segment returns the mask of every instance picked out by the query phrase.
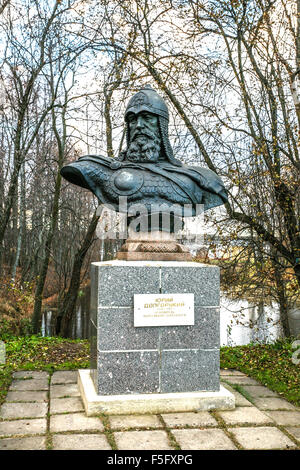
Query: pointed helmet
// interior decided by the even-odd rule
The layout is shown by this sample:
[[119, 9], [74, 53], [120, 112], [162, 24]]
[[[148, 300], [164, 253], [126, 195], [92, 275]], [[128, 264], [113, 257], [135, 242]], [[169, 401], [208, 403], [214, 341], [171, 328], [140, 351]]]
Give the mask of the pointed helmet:
[[136, 114], [140, 113], [142, 111], [146, 111], [151, 113], [162, 117], [169, 120], [169, 116], [168, 109], [164, 101], [150, 85], [147, 85], [144, 87], [130, 99], [125, 112], [125, 120], [126, 120], [128, 113], [132, 112]]
[[127, 123], [127, 117], [130, 112], [137, 114], [143, 111], [146, 111], [155, 115], [158, 117], [158, 122], [160, 131], [162, 150], [162, 159], [167, 160], [172, 164], [178, 166], [182, 166], [182, 163], [178, 160], [174, 158], [171, 145], [169, 141], [168, 132], [169, 112], [166, 103], [150, 85], [146, 85], [130, 99], [125, 112], [127, 147], [125, 151], [120, 154], [120, 160], [126, 159], [126, 155], [130, 139], [129, 127]]

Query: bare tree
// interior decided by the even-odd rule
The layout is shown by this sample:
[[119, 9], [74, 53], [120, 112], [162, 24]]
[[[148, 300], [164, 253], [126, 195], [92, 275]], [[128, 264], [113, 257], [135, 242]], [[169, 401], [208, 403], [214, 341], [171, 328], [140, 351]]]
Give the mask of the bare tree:
[[[4, 84], [8, 75], [13, 86], [14, 92], [12, 107], [16, 115], [13, 139], [13, 161], [11, 174], [0, 222], [0, 245], [2, 246], [5, 231], [11, 214], [17, 187], [20, 169], [45, 118], [54, 105], [55, 98], [53, 96], [35, 124], [29, 128], [26, 125], [28, 116], [27, 112], [31, 103], [35, 86], [41, 72], [46, 65], [46, 50], [48, 38], [52, 27], [59, 12], [59, 3], [56, 3], [44, 20], [41, 16], [39, 23], [37, 17], [30, 19], [30, 10], [11, 6], [4, 11], [6, 18], [2, 17], [0, 27], [6, 40], [6, 48], [2, 65], [1, 79]], [[17, 21], [25, 14], [26, 18], [24, 22]], [[6, 91], [9, 97], [12, 91], [6, 87]]]
[[[109, 2], [110, 21], [118, 22], [122, 17], [122, 30], [118, 30], [110, 46], [120, 51], [126, 51], [129, 40], [133, 39], [129, 52], [133, 61], [141, 66], [169, 101], [187, 129], [195, 149], [195, 158], [223, 177], [230, 196], [226, 209], [229, 219], [233, 221], [258, 239], [263, 250], [263, 256], [277, 266], [277, 275], [291, 272], [300, 287], [300, 255], [299, 198], [298, 103], [295, 99], [298, 75], [299, 47], [299, 13], [295, 15], [298, 2], [276, 2], [268, 0], [244, 1], [239, 2], [216, 0], [180, 2], [156, 2], [149, 0], [136, 0], [132, 2]], [[286, 319], [285, 332], [289, 333]]]

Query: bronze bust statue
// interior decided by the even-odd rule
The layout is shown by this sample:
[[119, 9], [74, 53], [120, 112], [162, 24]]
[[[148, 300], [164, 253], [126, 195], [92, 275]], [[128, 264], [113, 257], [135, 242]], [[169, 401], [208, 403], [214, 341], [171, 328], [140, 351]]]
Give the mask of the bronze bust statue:
[[[214, 172], [209, 169], [186, 165], [174, 158], [168, 135], [169, 112], [164, 101], [151, 86], [147, 85], [130, 99], [125, 114], [126, 136], [127, 143], [126, 148], [117, 159], [93, 155], [82, 156], [76, 161], [63, 167], [61, 171], [62, 176], [72, 183], [92, 191], [103, 205], [108, 204], [114, 207], [116, 211], [124, 211], [119, 205], [119, 196], [127, 196], [127, 209], [136, 204], [143, 204], [147, 209], [149, 215], [159, 207], [161, 211], [165, 209], [174, 208], [174, 215], [181, 217], [185, 215], [192, 216], [196, 215], [196, 204], [203, 204], [205, 210], [224, 204], [227, 200], [227, 194], [222, 181]], [[183, 214], [183, 208], [186, 204], [190, 209]]]

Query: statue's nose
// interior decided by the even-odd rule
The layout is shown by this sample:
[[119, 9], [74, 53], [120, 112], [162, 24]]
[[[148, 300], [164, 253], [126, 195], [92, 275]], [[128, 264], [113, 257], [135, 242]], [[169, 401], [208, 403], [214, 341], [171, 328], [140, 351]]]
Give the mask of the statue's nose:
[[136, 128], [139, 129], [143, 128], [144, 126], [144, 121], [142, 117], [143, 116], [138, 116], [137, 119], [136, 124]]

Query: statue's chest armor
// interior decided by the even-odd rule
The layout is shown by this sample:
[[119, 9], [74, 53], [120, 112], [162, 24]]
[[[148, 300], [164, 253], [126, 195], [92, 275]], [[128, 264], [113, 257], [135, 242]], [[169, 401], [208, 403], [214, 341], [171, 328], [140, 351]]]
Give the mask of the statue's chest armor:
[[104, 191], [111, 197], [115, 199], [121, 196], [126, 196], [128, 197], [137, 194], [142, 187], [144, 183], [144, 177], [143, 172], [133, 169], [120, 169], [113, 172], [108, 180], [104, 183]]
[[[126, 196], [129, 202], [139, 200], [142, 204], [144, 200], [156, 202], [162, 200], [167, 200], [176, 203], [189, 203], [191, 202], [187, 194], [180, 186], [164, 176], [149, 171], [145, 171], [129, 168], [122, 168], [114, 171], [107, 180], [103, 183], [103, 189], [107, 196], [115, 202], [118, 202], [120, 196]], [[187, 177], [183, 176], [180, 179], [183, 186], [187, 187], [195, 184]]]

